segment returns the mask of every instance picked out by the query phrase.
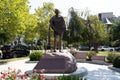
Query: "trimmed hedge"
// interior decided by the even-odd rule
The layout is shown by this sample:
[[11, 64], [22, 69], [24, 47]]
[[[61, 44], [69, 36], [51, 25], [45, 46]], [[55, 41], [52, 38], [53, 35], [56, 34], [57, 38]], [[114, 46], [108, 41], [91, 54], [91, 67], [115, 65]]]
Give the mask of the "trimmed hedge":
[[29, 57], [30, 59], [30, 61], [39, 61], [42, 56], [43, 52], [37, 52], [39, 51], [31, 53]]
[[120, 56], [117, 56], [113, 61], [113, 66], [117, 68], [120, 68]]

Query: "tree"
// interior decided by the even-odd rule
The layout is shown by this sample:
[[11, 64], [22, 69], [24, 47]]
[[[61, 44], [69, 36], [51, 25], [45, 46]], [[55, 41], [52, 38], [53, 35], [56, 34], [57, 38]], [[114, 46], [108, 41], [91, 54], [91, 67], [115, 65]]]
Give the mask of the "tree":
[[[68, 44], [71, 44], [80, 42], [82, 40], [82, 36], [81, 36], [83, 29], [84, 25], [85, 27], [84, 23], [84, 19], [80, 18], [77, 12], [77, 11], [74, 10], [74, 8], [70, 8], [69, 11], [70, 16], [68, 17], [70, 17], [69, 21], [68, 25], [69, 23], [68, 27], [68, 31], [65, 33], [67, 33], [66, 36], [67, 34], [66, 39], [68, 42]], [[65, 41], [65, 36], [64, 39]]]
[[1, 43], [2, 44], [6, 44], [4, 43], [8, 42], [13, 38], [14, 34], [12, 33], [16, 32], [15, 29], [15, 27], [18, 21], [13, 9], [13, 6], [16, 6], [13, 4], [12, 6], [12, 2], [11, 4], [10, 0], [1, 0], [0, 3], [0, 31], [1, 39], [0, 37]]
[[4, 44], [13, 40], [14, 40], [15, 36], [17, 35], [17, 36], [22, 34], [22, 32], [23, 34], [26, 28], [25, 23], [26, 18], [25, 15], [26, 17], [29, 13], [29, 11], [28, 0], [16, 0], [18, 1], [14, 0], [1, 0], [0, 3], [0, 35], [4, 35], [1, 37], [1, 41], [3, 45]]
[[89, 32], [88, 37], [89, 42], [90, 46], [94, 46], [97, 53], [97, 46], [101, 43], [105, 43], [108, 39], [108, 35], [105, 30], [106, 30], [106, 26], [99, 20], [97, 16], [93, 15], [89, 15], [91, 16], [88, 16], [87, 21], [88, 21], [90, 22], [86, 24], [89, 24], [85, 27], [88, 27], [86, 28], [88, 31]]
[[119, 46], [120, 44], [120, 20], [119, 20], [115, 22], [114, 23], [110, 30], [110, 38], [112, 42], [113, 46]]
[[54, 14], [54, 9], [55, 11], [54, 4], [52, 3], [43, 3], [43, 7], [39, 7], [38, 10], [37, 8], [35, 14], [37, 18], [38, 22], [37, 24], [38, 24], [36, 28], [37, 35], [38, 34], [39, 34], [39, 38], [45, 39], [46, 40], [48, 36], [49, 25], [49, 21], [50, 19]]
[[105, 28], [106, 28], [104, 24], [99, 20], [97, 16], [93, 15], [91, 15], [90, 16], [89, 11], [83, 12], [79, 12], [75, 10], [72, 8], [71, 8], [69, 12], [70, 13], [70, 17], [69, 22], [68, 31], [64, 32], [66, 33], [64, 34], [68, 36], [64, 36], [64, 40], [65, 40], [69, 43], [67, 44], [72, 44], [76, 43], [78, 45], [89, 45], [90, 47], [97, 43], [101, 43], [105, 42], [108, 38], [108, 34], [105, 32]]
[[34, 38], [37, 38], [38, 36], [38, 34], [36, 32], [37, 23], [38, 23], [36, 16], [33, 14], [29, 14], [26, 18], [26, 24], [25, 22], [26, 29], [24, 33], [25, 38], [24, 39], [27, 44], [33, 44], [34, 42]]

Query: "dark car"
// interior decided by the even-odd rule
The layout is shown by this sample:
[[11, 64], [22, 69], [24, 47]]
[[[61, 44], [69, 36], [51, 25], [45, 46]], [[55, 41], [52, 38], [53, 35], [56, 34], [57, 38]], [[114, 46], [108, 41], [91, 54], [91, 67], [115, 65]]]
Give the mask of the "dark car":
[[120, 52], [120, 46], [118, 47], [116, 47], [115, 50], [116, 51]]
[[1, 48], [2, 52], [2, 58], [12, 58], [13, 56], [13, 58], [25, 56], [28, 56], [30, 52], [27, 46], [21, 45], [12, 46], [8, 45], [6, 45]]
[[13, 46], [7, 45], [3, 45], [5, 46], [1, 47], [2, 54], [2, 58], [9, 58], [13, 56], [12, 52], [13, 50]]
[[89, 46], [81, 46], [80, 45], [79, 50], [84, 50], [82, 51], [86, 50], [90, 50]]
[[21, 45], [18, 45], [14, 46], [12, 53], [14, 58], [16, 57], [27, 56], [30, 54], [30, 51], [27, 46]]

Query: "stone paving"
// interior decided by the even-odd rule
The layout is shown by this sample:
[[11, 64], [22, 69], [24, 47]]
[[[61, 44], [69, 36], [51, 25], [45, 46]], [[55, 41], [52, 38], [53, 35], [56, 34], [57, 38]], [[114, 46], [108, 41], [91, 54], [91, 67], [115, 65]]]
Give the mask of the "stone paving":
[[78, 66], [81, 67], [87, 68], [88, 72], [88, 75], [86, 76], [87, 78], [87, 80], [120, 80], [120, 73], [117, 72], [109, 69], [108, 66], [104, 65], [93, 64], [87, 63], [78, 63]]
[[[120, 73], [117, 72], [109, 69], [108, 66], [104, 65], [93, 64], [89, 63], [77, 62], [78, 69], [79, 68], [86, 68], [88, 72], [88, 75], [86, 76], [87, 80], [120, 80]], [[3, 64], [0, 64], [0, 71], [7, 70], [9, 66], [10, 67], [14, 69], [21, 69], [23, 73], [27, 71], [31, 71], [37, 63], [36, 62], [34, 63], [27, 63], [25, 62], [29, 60], [30, 59], [27, 59], [23, 60], [15, 61]]]

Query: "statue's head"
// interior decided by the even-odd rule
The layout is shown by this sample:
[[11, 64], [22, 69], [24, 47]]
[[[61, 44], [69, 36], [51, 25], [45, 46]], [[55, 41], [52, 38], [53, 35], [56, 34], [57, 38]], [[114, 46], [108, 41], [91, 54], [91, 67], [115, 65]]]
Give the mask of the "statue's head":
[[55, 14], [59, 14], [61, 12], [57, 9], [55, 9]]

